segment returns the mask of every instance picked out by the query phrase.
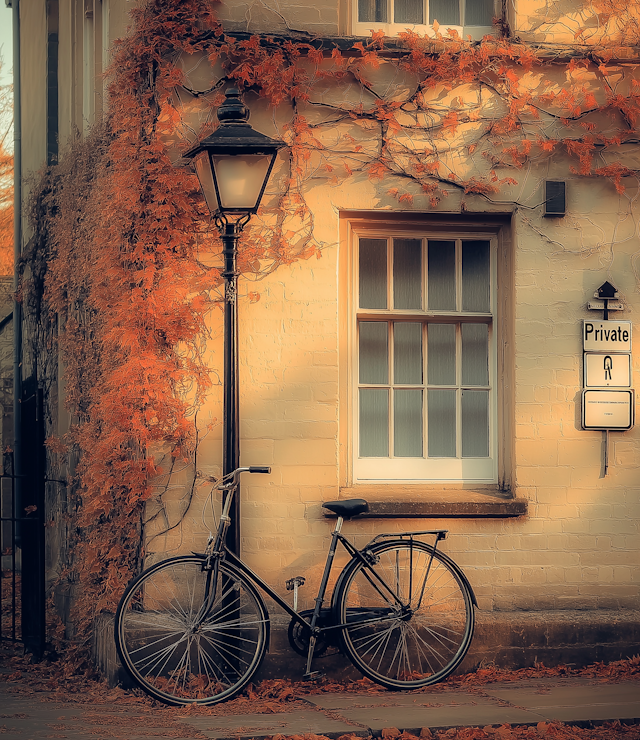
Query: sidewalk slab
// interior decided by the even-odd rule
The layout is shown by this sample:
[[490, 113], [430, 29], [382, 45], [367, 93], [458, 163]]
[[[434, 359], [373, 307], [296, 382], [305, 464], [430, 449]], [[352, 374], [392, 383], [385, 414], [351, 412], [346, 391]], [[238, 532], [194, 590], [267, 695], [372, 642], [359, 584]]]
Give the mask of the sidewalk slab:
[[345, 692], [332, 694], [305, 695], [298, 697], [322, 709], [342, 711], [371, 707], [402, 707], [411, 708], [450, 705], [473, 704], [496, 704], [480, 694], [456, 691], [435, 693], [431, 694], [408, 692], [389, 692], [371, 695]]
[[0, 737], [4, 740], [50, 740], [54, 738], [64, 738], [68, 740], [87, 740], [92, 737], [101, 740], [167, 740], [171, 738], [194, 738], [193, 732], [168, 718], [163, 718], [139, 711], [136, 707], [121, 707], [110, 705], [57, 703], [48, 692], [35, 692], [30, 695], [18, 695], [6, 690], [0, 683]]
[[551, 706], [576, 706], [613, 703], [618, 704], [630, 703], [640, 705], [640, 682], [633, 682], [614, 684], [571, 686], [556, 685], [540, 683], [530, 687], [507, 685], [491, 685], [483, 689], [483, 693], [503, 700], [515, 705], [530, 708], [535, 708]]
[[265, 737], [277, 734], [290, 735], [311, 733], [324, 735], [328, 737], [337, 737], [346, 733], [351, 733], [366, 737], [369, 733], [365, 727], [347, 723], [313, 710], [299, 710], [291, 713], [261, 714], [247, 714], [243, 715], [182, 718], [179, 721], [193, 727], [208, 738], [252, 738]]
[[443, 729], [458, 726], [481, 726], [493, 724], [525, 724], [538, 723], [543, 717], [531, 712], [516, 708], [500, 706], [496, 704], [468, 704], [436, 706], [387, 706], [340, 710], [340, 715], [348, 720], [365, 725], [371, 730], [371, 734], [379, 734], [384, 728], [393, 727], [419, 735], [422, 727]]
[[628, 721], [640, 719], [640, 684], [636, 682], [614, 684], [596, 684], [577, 686], [565, 686], [541, 683], [536, 687], [493, 686], [485, 688], [483, 693], [509, 703], [514, 706], [521, 707], [539, 714], [546, 720], [556, 720], [564, 722], [593, 720], [598, 721], [619, 719]]

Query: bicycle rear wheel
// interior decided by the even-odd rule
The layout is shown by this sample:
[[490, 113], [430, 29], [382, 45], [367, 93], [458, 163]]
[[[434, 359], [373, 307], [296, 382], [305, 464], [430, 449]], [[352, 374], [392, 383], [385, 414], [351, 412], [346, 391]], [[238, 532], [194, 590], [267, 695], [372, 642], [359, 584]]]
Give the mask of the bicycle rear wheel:
[[455, 563], [429, 545], [419, 541], [395, 540], [381, 543], [370, 548], [371, 556], [367, 565], [355, 559], [348, 564], [339, 581], [334, 605], [336, 624], [348, 624], [341, 631], [342, 648], [355, 666], [370, 679], [390, 689], [412, 689], [435, 683], [450, 675], [464, 658], [472, 639], [474, 626], [474, 598], [465, 578]]
[[198, 615], [204, 602], [207, 572], [202, 570], [204, 559], [197, 556], [180, 556], [159, 563], [146, 570], [128, 586], [117, 609], [115, 621], [115, 637], [117, 650], [123, 664], [138, 685], [153, 697], [169, 704], [179, 705], [192, 703], [213, 704], [232, 697], [249, 681], [259, 666], [265, 653], [268, 635], [268, 615], [262, 599], [251, 582], [233, 565], [224, 561], [219, 563], [219, 567], [212, 606], [204, 620]]

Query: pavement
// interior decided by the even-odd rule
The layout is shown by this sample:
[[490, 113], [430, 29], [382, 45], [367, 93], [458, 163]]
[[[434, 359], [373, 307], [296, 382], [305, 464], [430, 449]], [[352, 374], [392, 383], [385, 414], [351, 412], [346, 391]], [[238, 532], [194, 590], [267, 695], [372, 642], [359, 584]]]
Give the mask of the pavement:
[[[207, 708], [171, 708], [150, 704], [141, 698], [138, 705], [120, 689], [98, 695], [87, 703], [80, 698], [65, 698], [64, 694], [34, 689], [12, 682], [0, 683], [0, 735], [3, 740], [38, 740], [46, 738], [66, 738], [70, 740], [163, 740], [167, 738], [209, 738], [219, 740], [314, 734], [336, 739], [343, 735], [387, 737], [392, 733], [382, 731], [389, 728], [429, 737], [424, 727], [432, 731], [453, 728], [510, 725], [536, 725], [555, 721], [587, 727], [614, 720], [629, 724], [640, 723], [640, 680], [609, 682], [601, 678], [568, 677], [537, 678], [462, 688], [458, 685], [442, 685], [417, 692], [380, 692], [300, 693], [290, 702], [235, 703], [241, 713], [234, 713], [234, 703]], [[247, 713], [247, 709], [261, 707], [261, 713]]]

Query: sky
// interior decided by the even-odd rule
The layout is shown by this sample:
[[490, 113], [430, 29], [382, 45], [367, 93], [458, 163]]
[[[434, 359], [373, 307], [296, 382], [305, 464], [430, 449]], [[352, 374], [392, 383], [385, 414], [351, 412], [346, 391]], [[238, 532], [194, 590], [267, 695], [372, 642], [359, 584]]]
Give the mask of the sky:
[[2, 68], [0, 72], [0, 84], [11, 84], [12, 80], [11, 70], [12, 68], [12, 9], [5, 6], [5, 0], [0, 0], [0, 45], [2, 54], [3, 62]]

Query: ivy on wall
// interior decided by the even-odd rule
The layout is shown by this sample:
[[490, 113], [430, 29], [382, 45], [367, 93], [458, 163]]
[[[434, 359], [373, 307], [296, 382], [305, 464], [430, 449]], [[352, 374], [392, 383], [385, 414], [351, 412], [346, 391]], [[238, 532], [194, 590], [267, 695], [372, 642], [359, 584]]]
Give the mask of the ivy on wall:
[[[638, 170], [628, 148], [637, 145], [640, 114], [640, 68], [635, 51], [621, 46], [639, 38], [624, 2], [601, 0], [604, 31], [597, 43], [562, 49], [528, 45], [502, 35], [469, 42], [438, 28], [434, 39], [407, 32], [392, 42], [374, 32], [369, 40], [344, 43], [225, 34], [210, 0], [148, 0], [134, 11], [131, 36], [117, 43], [110, 74], [108, 119], [86, 139], [77, 138], [31, 193], [33, 236], [23, 264], [23, 297], [34, 324], [58, 328], [35, 336], [34, 356], [46, 354], [54, 333], [65, 367], [65, 403], [73, 422], [63, 440], [49, 440], [50, 455], [66, 459], [75, 494], [69, 512], [75, 539], [73, 560], [60, 577], [75, 580], [82, 594], [72, 615], [77, 653], [84, 656], [93, 617], [102, 610], [113, 610], [123, 589], [144, 558], [143, 519], [148, 502], [161, 500], [159, 452], [178, 462], [193, 459], [197, 442], [193, 419], [212, 383], [205, 358], [207, 316], [218, 301], [220, 241], [207, 213], [195, 176], [174, 161], [195, 133], [182, 136], [195, 112], [208, 122], [230, 81], [266, 100], [279, 132], [288, 145], [264, 208], [242, 238], [240, 270], [257, 276], [289, 262], [320, 253], [305, 192], [314, 184], [372, 183], [380, 200], [419, 211], [481, 209], [478, 200], [534, 211], [543, 203], [540, 180], [561, 154], [575, 176], [608, 179], [622, 197], [629, 182], [637, 189]], [[184, 60], [206, 58], [213, 71], [210, 87], [191, 86]]]

